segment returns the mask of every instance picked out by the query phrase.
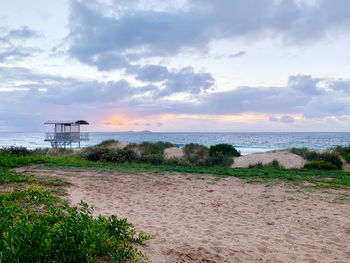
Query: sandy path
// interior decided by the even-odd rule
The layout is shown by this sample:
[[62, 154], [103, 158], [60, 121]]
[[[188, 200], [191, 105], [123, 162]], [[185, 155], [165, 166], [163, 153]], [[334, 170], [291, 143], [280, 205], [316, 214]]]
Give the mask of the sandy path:
[[262, 184], [246, 184], [241, 180], [233, 177], [215, 181], [210, 176], [200, 179], [194, 175], [167, 174], [162, 176], [146, 174], [135, 175], [112, 173], [81, 172], [33, 170], [33, 172], [62, 176], [72, 181], [73, 185], [68, 188], [69, 197], [74, 205], [82, 199], [94, 206], [96, 214], [110, 215], [115, 213], [120, 217], [126, 217], [140, 230], [156, 235], [143, 250], [154, 263], [159, 262], [350, 262], [350, 204], [329, 203], [334, 196], [318, 191], [308, 194], [297, 192], [292, 188], [277, 186], [266, 186]]

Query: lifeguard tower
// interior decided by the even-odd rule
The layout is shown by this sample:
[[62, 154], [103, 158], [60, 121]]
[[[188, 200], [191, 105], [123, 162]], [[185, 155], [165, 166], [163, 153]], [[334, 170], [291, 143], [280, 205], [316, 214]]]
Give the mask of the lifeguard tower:
[[80, 125], [89, 125], [88, 121], [83, 120], [71, 121], [55, 121], [49, 120], [43, 124], [54, 124], [54, 132], [46, 133], [45, 141], [50, 142], [52, 147], [55, 148], [62, 147], [66, 148], [66, 146], [72, 147], [72, 143], [78, 143], [78, 147], [80, 148], [80, 141], [89, 141], [89, 136], [88, 132], [80, 132]]

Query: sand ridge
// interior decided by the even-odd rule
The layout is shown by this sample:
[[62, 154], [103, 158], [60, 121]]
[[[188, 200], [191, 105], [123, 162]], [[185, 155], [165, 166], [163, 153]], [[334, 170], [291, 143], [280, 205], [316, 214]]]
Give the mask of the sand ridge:
[[175, 147], [172, 147], [164, 149], [164, 157], [167, 159], [174, 158], [178, 158], [180, 159], [185, 157], [184, 151], [183, 148]]
[[320, 196], [329, 197], [318, 190], [313, 194], [300, 193], [291, 188], [276, 185], [268, 187], [262, 184], [248, 184], [239, 179], [232, 177], [216, 181], [210, 176], [202, 176], [183, 174], [136, 174], [112, 173], [32, 170], [36, 173], [46, 173], [66, 178], [74, 184], [68, 188], [69, 198], [74, 205], [82, 199], [95, 207], [95, 214], [109, 215], [115, 214], [121, 217], [127, 217], [137, 228], [155, 236], [143, 250], [154, 263], [161, 262], [342, 262], [350, 262], [350, 213], [349, 204], [336, 204], [321, 200]]
[[273, 151], [269, 152], [257, 153], [246, 155], [234, 158], [234, 164], [230, 167], [235, 168], [246, 167], [256, 164], [260, 162], [264, 165], [270, 163], [274, 160], [277, 160], [281, 166], [288, 169], [291, 168], [302, 168], [307, 161], [303, 158], [287, 150], [280, 150], [278, 151]]

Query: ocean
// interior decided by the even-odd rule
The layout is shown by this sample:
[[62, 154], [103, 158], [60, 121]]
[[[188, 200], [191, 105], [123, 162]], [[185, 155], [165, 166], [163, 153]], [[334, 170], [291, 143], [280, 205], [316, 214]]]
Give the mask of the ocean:
[[[197, 143], [209, 146], [221, 143], [225, 143], [230, 144], [237, 148], [243, 154], [247, 154], [294, 147], [306, 147], [310, 149], [322, 150], [338, 146], [346, 146], [350, 145], [350, 132], [257, 132], [252, 133], [248, 132], [220, 133], [186, 133], [140, 132], [90, 132], [90, 141], [86, 142], [82, 142], [81, 147], [96, 145], [104, 140], [113, 139], [121, 141], [139, 143], [146, 141], [152, 142], [163, 141], [167, 141], [182, 146], [189, 143]], [[0, 132], [0, 147], [14, 146], [23, 146], [31, 149], [51, 146], [48, 142], [44, 142], [44, 133], [32, 133]]]

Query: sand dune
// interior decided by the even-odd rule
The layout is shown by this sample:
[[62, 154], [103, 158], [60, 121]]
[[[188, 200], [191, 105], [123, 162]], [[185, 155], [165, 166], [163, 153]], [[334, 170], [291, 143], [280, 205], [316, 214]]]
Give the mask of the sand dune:
[[169, 147], [171, 148], [166, 148], [164, 151], [164, 156], [166, 159], [175, 158], [184, 158], [184, 153], [183, 148], [173, 147]]
[[266, 164], [270, 163], [274, 160], [277, 160], [282, 167], [287, 168], [299, 168], [303, 167], [306, 162], [306, 160], [299, 156], [290, 152], [290, 151], [286, 150], [283, 150], [279, 151], [275, 151], [259, 153], [251, 154], [239, 157], [234, 158], [234, 162], [232, 166], [231, 165], [232, 168], [245, 167], [259, 163]]
[[129, 145], [131, 143], [127, 142], [122, 142], [116, 141], [118, 142], [115, 142], [108, 144], [108, 148], [117, 149], [122, 149]]
[[199, 177], [194, 175], [172, 174], [158, 175], [144, 174], [100, 173], [84, 171], [55, 171], [35, 170], [31, 172], [52, 175], [56, 175], [66, 178], [74, 184], [68, 188], [69, 198], [74, 205], [83, 200], [95, 206], [95, 213], [106, 215], [116, 214], [120, 217], [127, 217], [139, 229], [156, 236], [148, 242], [148, 246], [142, 249], [154, 263], [161, 262], [300, 262], [350, 262], [350, 213], [349, 204], [329, 203], [335, 198], [335, 194], [318, 191], [301, 193], [292, 188], [274, 185], [268, 187], [262, 184], [248, 184], [239, 179], [231, 177], [216, 181], [210, 176]]

